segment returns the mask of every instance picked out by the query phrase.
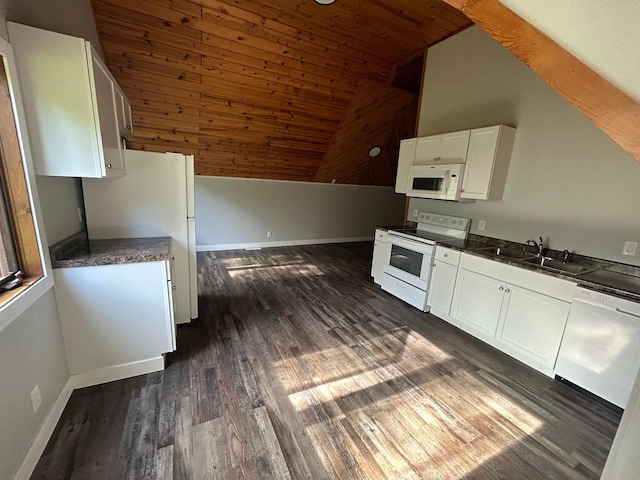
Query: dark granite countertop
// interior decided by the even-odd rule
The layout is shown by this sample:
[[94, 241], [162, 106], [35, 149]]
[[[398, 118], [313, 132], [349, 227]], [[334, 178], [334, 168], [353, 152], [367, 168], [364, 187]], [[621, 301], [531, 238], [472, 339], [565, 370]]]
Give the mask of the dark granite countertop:
[[[467, 253], [514, 266], [556, 277], [576, 283], [580, 286], [633, 301], [640, 302], [640, 267], [579, 255], [574, 253], [570, 254], [570, 260], [581, 264], [593, 267], [593, 271], [578, 275], [567, 274], [504, 256], [498, 256], [490, 252], [477, 250], [484, 247], [497, 246], [514, 250], [520, 250], [525, 251], [526, 245], [472, 234], [464, 243], [452, 242], [437, 242], [437, 244]], [[543, 254], [551, 258], [561, 259], [564, 252], [548, 249]], [[625, 284], [630, 286], [625, 288]]]
[[136, 238], [91, 240], [77, 243], [73, 248], [63, 252], [59, 257], [52, 255], [52, 268], [64, 268], [109, 265], [131, 263], [147, 262], [167, 260], [171, 258], [171, 237], [149, 237], [147, 238]]

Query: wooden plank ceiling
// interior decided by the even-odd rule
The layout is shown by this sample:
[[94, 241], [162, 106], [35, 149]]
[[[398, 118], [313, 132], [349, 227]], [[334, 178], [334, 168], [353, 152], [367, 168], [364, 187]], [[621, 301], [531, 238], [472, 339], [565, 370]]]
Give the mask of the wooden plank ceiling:
[[[365, 156], [372, 141], [395, 138], [397, 150], [398, 124], [406, 125], [407, 110], [390, 104], [389, 98], [404, 97], [395, 87], [412, 90], [406, 85], [415, 85], [400, 66], [410, 64], [423, 49], [471, 25], [462, 13], [439, 0], [340, 0], [326, 7], [309, 0], [92, 0], [99, 36], [107, 64], [132, 103], [136, 136], [129, 147], [154, 151], [176, 151], [196, 155], [196, 174], [309, 181], [339, 178], [338, 182], [391, 185], [394, 176], [380, 172], [394, 171], [395, 154], [386, 151], [388, 166]], [[378, 91], [379, 108], [372, 124], [353, 112], [371, 111], [371, 101], [358, 87]], [[360, 150], [343, 155], [349, 135], [359, 138]]]

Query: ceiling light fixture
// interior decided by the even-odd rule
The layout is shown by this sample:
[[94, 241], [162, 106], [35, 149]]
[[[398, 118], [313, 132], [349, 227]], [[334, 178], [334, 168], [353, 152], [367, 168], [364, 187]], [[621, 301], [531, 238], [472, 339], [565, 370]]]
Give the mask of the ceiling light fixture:
[[317, 4], [324, 5], [329, 5], [335, 3], [336, 0], [314, 0]]
[[373, 158], [378, 156], [381, 152], [381, 147], [379, 146], [374, 146], [369, 150], [368, 155]]

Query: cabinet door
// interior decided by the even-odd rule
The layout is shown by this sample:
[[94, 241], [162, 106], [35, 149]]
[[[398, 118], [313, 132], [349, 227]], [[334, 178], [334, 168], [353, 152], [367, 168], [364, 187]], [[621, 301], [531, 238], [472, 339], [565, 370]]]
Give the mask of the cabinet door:
[[497, 341], [507, 348], [507, 353], [512, 349], [551, 369], [554, 367], [569, 312], [570, 304], [517, 286], [507, 285], [505, 292], [505, 300], [496, 337]]
[[460, 163], [465, 163], [467, 156], [470, 134], [470, 130], [465, 130], [467, 131], [454, 132], [441, 135], [441, 138], [438, 157], [441, 164]]
[[456, 266], [441, 261], [435, 260], [433, 267], [431, 281], [427, 302], [429, 306], [438, 310], [448, 315], [450, 311], [458, 269]]
[[469, 150], [466, 164], [461, 197], [473, 199], [488, 199], [494, 166], [494, 162], [499, 132], [499, 126], [491, 127], [473, 130], [469, 144]]
[[416, 148], [416, 138], [410, 139], [403, 139], [400, 143], [396, 181], [395, 188], [396, 193], [406, 193], [410, 167], [414, 164], [414, 160]]
[[372, 262], [371, 275], [374, 279], [374, 283], [381, 284], [381, 282], [383, 271], [384, 261], [386, 253], [386, 242], [376, 241], [375, 240], [373, 256]]
[[174, 267], [175, 257], [172, 257], [171, 260], [165, 261], [165, 271], [166, 277], [165, 277], [167, 288], [167, 293], [165, 302], [167, 331], [171, 342], [172, 351], [176, 350], [176, 344], [177, 334], [175, 318], [176, 312], [175, 313], [176, 297], [176, 288], [173, 284], [174, 273]]
[[38, 175], [101, 178], [105, 175], [99, 145], [99, 133], [96, 127], [93, 95], [89, 80], [91, 65], [87, 49], [90, 45], [82, 39], [23, 25], [7, 22], [22, 90], [25, 113], [36, 172]]
[[119, 132], [121, 136], [127, 139], [133, 138], [133, 133], [131, 107], [129, 101], [117, 84], [114, 84], [114, 88]]
[[69, 369], [72, 375], [94, 370], [153, 359], [174, 349], [172, 335], [173, 324], [168, 289], [168, 269], [165, 261], [56, 269], [54, 271], [56, 293]]
[[440, 147], [441, 135], [430, 136], [417, 138], [414, 165], [423, 165], [434, 164], [438, 162], [439, 152]]
[[457, 320], [477, 331], [492, 338], [494, 337], [498, 323], [505, 287], [505, 283], [498, 280], [460, 268], [457, 278], [451, 315]]
[[95, 89], [95, 102], [98, 115], [99, 128], [101, 140], [106, 177], [115, 177], [124, 175], [124, 165], [116, 111], [116, 104], [114, 87], [114, 83], [106, 67], [94, 52], [92, 55], [93, 77]]

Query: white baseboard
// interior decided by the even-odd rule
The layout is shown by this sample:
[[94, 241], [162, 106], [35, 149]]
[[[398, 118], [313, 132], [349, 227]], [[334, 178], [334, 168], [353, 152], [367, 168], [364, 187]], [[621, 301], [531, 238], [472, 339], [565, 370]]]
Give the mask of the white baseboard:
[[266, 242], [247, 243], [225, 244], [203, 245], [199, 245], [195, 248], [199, 252], [243, 249], [252, 249], [274, 247], [307, 245], [318, 244], [341, 243], [345, 243], [367, 241], [371, 241], [375, 238], [372, 236], [365, 237], [354, 237], [340, 238], [318, 239], [293, 240]]
[[82, 388], [113, 381], [154, 372], [159, 371], [164, 369], [164, 358], [161, 356], [141, 361], [106, 367], [79, 374], [72, 375], [69, 380], [69, 384], [75, 389]]
[[50, 438], [53, 433], [62, 414], [73, 391], [73, 388], [68, 380], [46, 418], [41, 428], [23, 460], [15, 475], [13, 480], [28, 480], [31, 476]]

